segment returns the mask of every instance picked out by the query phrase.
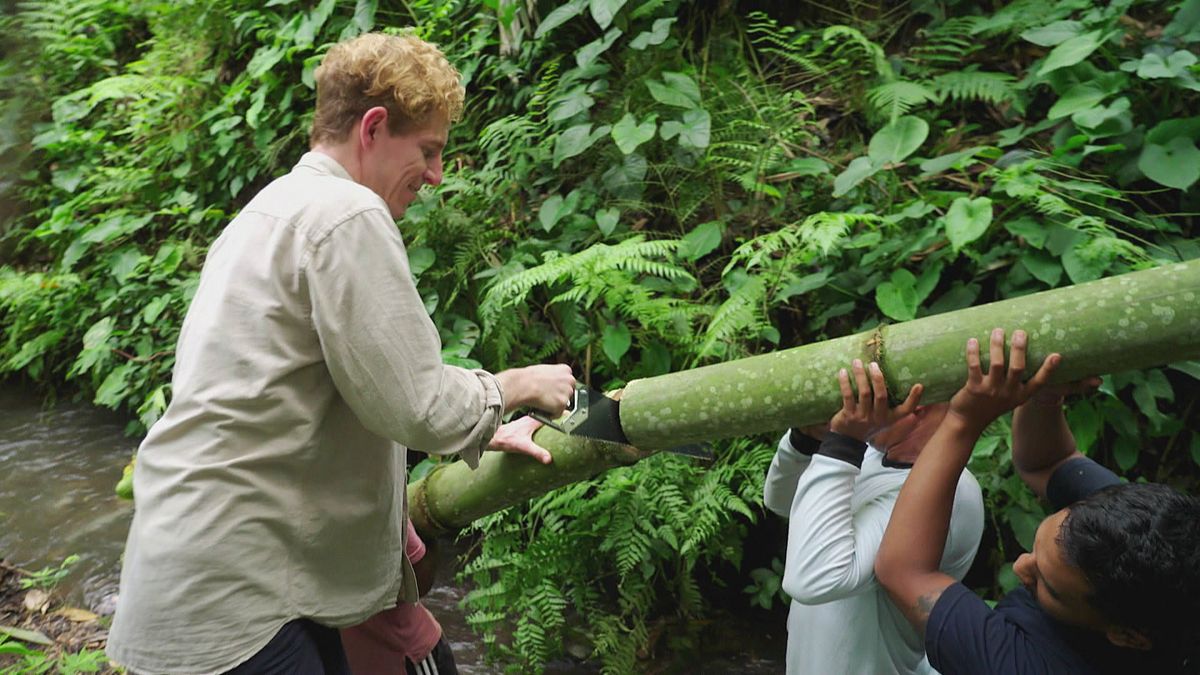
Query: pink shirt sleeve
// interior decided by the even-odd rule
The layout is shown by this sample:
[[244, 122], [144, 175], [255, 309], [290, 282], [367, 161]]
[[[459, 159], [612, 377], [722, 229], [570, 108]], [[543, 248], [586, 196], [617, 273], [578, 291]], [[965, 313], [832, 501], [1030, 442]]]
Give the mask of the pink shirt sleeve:
[[406, 552], [406, 556], [413, 565], [421, 560], [426, 554], [426, 548], [424, 543], [418, 535], [410, 519], [406, 521], [407, 537]]

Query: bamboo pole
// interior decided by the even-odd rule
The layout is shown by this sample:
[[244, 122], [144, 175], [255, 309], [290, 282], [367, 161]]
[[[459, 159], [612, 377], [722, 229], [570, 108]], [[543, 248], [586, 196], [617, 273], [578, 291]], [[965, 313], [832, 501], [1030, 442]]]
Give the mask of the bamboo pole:
[[409, 486], [411, 517], [418, 530], [427, 534], [459, 528], [480, 517], [619, 465], [633, 463], [665, 447], [778, 430], [827, 421], [841, 404], [834, 373], [855, 358], [881, 363], [891, 392], [906, 392], [913, 383], [925, 384], [924, 403], [947, 400], [965, 381], [964, 344], [972, 335], [985, 344], [992, 328], [1025, 329], [1029, 335], [1030, 373], [1053, 351], [1065, 357], [1054, 379], [1067, 382], [1088, 375], [1147, 368], [1200, 357], [1200, 260], [1193, 260], [882, 327], [876, 330], [777, 352], [630, 382], [621, 393], [621, 422], [626, 435], [638, 449], [587, 442], [543, 427], [534, 439], [554, 454], [554, 464], [542, 465], [524, 458], [487, 453], [474, 473], [458, 461]]

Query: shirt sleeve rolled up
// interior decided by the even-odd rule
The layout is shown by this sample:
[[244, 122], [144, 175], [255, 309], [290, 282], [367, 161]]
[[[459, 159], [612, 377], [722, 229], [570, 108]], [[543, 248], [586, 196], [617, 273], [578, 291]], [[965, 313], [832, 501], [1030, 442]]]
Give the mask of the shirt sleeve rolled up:
[[505, 402], [497, 379], [486, 371], [459, 368], [442, 363], [440, 339], [412, 279], [405, 247], [392, 219], [380, 208], [356, 212], [331, 228], [326, 235], [313, 243], [301, 272], [311, 304], [311, 316], [328, 369], [338, 391], [368, 430], [412, 448], [436, 454], [460, 453], [473, 469], [501, 421]]

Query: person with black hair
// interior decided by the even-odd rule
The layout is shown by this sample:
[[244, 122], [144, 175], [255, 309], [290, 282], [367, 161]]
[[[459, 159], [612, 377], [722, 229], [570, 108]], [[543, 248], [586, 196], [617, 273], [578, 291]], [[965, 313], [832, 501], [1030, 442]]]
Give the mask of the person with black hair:
[[[967, 343], [968, 383], [952, 398], [949, 411], [920, 456], [901, 491], [876, 559], [875, 575], [915, 629], [923, 634], [929, 662], [942, 673], [1200, 673], [1200, 500], [1162, 485], [1122, 483], [1114, 474], [1079, 453], [1062, 411], [1062, 395], [1069, 387], [1043, 387], [1063, 357], [1051, 353], [1032, 378], [1024, 382], [1027, 336], [1022, 330], [1013, 332], [1010, 363], [1006, 368], [1004, 331], [996, 328], [990, 339], [990, 366], [985, 374], [981, 366], [978, 340]], [[963, 585], [938, 571], [956, 481], [984, 427], [1013, 407], [1013, 464], [1024, 481], [1056, 510], [1039, 525], [1031, 552], [1020, 556], [1012, 567], [1024, 586], [1009, 593], [992, 609]]]

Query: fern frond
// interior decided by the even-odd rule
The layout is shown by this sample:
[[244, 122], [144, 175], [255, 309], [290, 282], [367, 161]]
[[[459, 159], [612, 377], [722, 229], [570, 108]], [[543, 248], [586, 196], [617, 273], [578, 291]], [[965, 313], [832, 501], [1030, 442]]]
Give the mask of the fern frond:
[[765, 324], [765, 319], [760, 312], [766, 295], [765, 283], [757, 277], [750, 277], [725, 300], [716, 311], [705, 330], [703, 341], [696, 353], [702, 358], [716, 356], [724, 352], [727, 344], [734, 341], [734, 337], [747, 332], [757, 334]]
[[[827, 42], [831, 42], [840, 38], [845, 40], [850, 45], [858, 49], [870, 59], [876, 75], [886, 80], [895, 79], [895, 73], [882, 48], [877, 44], [865, 36], [862, 32], [855, 28], [843, 25], [835, 25], [828, 28], [823, 32], [822, 39]], [[839, 51], [835, 48], [835, 54]]]
[[826, 74], [826, 69], [811, 57], [812, 49], [806, 45], [813, 38], [798, 33], [794, 27], [780, 27], [776, 21], [761, 11], [754, 11], [749, 14], [746, 29], [751, 42], [760, 53], [777, 57], [788, 64], [797, 67], [804, 72], [819, 76]]
[[924, 85], [919, 83], [907, 81], [894, 81], [883, 83], [867, 91], [867, 99], [870, 105], [874, 107], [876, 111], [893, 121], [916, 107], [928, 102], [935, 102], [939, 100], [937, 93]]
[[957, 68], [961, 66], [968, 56], [983, 47], [984, 43], [976, 37], [974, 33], [982, 18], [977, 15], [951, 18], [924, 31], [924, 42], [910, 51], [910, 57], [922, 65], [930, 63]]
[[1016, 78], [1006, 73], [981, 71], [974, 65], [965, 69], [947, 72], [937, 76], [930, 81], [931, 86], [941, 100], [951, 100], [955, 102], [970, 102], [975, 101], [995, 105], [1013, 100], [1016, 95]]

